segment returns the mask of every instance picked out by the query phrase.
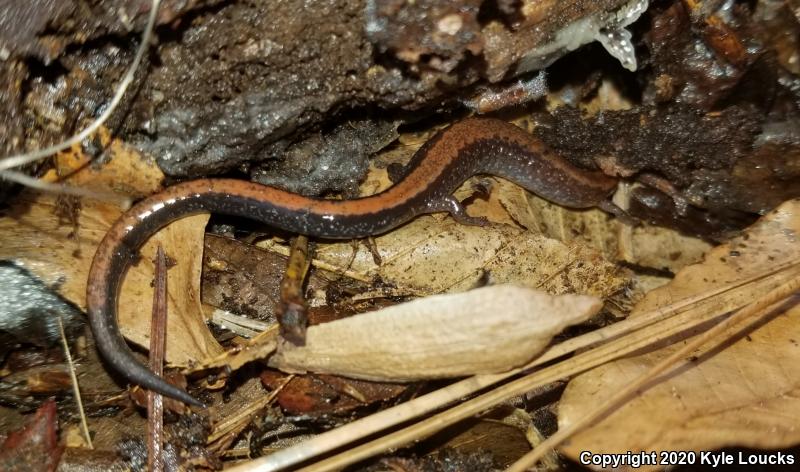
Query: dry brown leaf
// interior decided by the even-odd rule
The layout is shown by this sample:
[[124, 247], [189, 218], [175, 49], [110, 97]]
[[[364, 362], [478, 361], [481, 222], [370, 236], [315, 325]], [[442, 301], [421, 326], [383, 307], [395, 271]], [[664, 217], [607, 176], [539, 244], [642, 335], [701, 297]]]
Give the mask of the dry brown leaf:
[[[59, 293], [74, 304], [85, 310], [86, 279], [96, 246], [122, 211], [115, 205], [88, 199], [81, 200], [79, 206], [70, 206], [67, 202], [50, 195], [28, 192], [18, 197], [13, 207], [0, 220], [0, 238], [4, 242], [0, 249], [0, 259], [17, 261], [47, 283], [56, 287]], [[169, 256], [178, 263], [169, 272], [169, 333], [167, 347], [167, 361], [179, 365], [220, 353], [221, 349], [206, 327], [200, 312], [198, 290], [203, 237], [207, 214], [185, 219], [162, 230], [144, 246], [140, 262], [129, 270], [122, 289], [119, 307], [120, 328], [125, 337], [142, 346], [149, 345], [149, 324], [152, 302], [153, 256], [156, 243], [161, 241]], [[151, 192], [159, 186], [162, 176], [155, 166], [143, 160], [140, 155], [115, 142], [110, 145], [112, 160], [98, 171], [85, 166], [65, 182], [76, 185], [91, 181], [96, 190], [101, 183], [140, 195]], [[66, 155], [61, 157], [73, 160], [66, 165], [71, 168], [84, 160]], [[104, 170], [110, 169], [110, 177]]]
[[33, 470], [50, 472], [56, 470], [65, 447], [59, 444], [57, 432], [58, 415], [55, 400], [50, 399], [41, 406], [23, 429], [10, 432], [3, 442], [0, 452], [0, 470], [7, 472], [19, 472]]
[[[208, 234], [205, 238], [202, 295], [204, 303], [235, 313], [243, 313], [263, 325], [267, 325], [277, 322], [277, 313], [280, 306], [280, 287], [287, 265], [287, 257], [272, 251], [267, 251], [251, 244], [219, 235]], [[325, 304], [324, 293], [330, 282], [313, 271], [307, 277], [305, 283], [305, 292], [311, 294], [312, 299], [310, 305], [315, 306]]]
[[506, 467], [531, 449], [532, 445], [529, 441], [530, 430], [534, 421], [525, 410], [501, 406], [489, 411], [479, 417], [462, 422], [457, 426], [446, 431], [441, 438], [436, 435], [421, 442], [418, 446], [429, 455], [427, 451], [432, 443], [436, 445], [436, 449], [449, 448], [466, 455], [484, 451], [490, 453], [498, 467]]
[[684, 235], [675, 230], [662, 227], [644, 225], [634, 228], [626, 227], [621, 229], [618, 236], [620, 251], [620, 259], [646, 267], [669, 270], [674, 273], [691, 264], [695, 264], [703, 260], [703, 256], [712, 248], [711, 244], [700, 239]]
[[552, 338], [566, 327], [584, 321], [599, 311], [603, 303], [597, 298], [580, 295], [553, 296], [537, 290], [509, 285], [496, 285], [458, 294], [438, 295], [331, 322], [309, 327], [304, 347], [280, 342], [278, 351], [270, 360], [271, 365], [289, 372], [311, 371], [379, 381], [401, 381], [462, 376], [484, 373], [504, 372], [528, 362], [548, 344]]
[[[106, 191], [111, 190], [129, 197], [140, 198], [151, 194], [161, 189], [161, 185], [164, 175], [153, 161], [143, 158], [139, 152], [119, 140], [112, 140], [105, 128], [101, 128], [98, 135], [105, 152], [110, 158], [102, 164], [102, 168], [98, 170], [91, 165], [91, 158], [82, 152], [80, 146], [76, 146], [57, 155], [55, 166], [58, 175], [68, 179], [67, 183], [98, 191]], [[50, 177], [53, 171], [49, 171], [45, 178]]]
[[386, 405], [403, 393], [414, 387], [407, 384], [373, 382], [328, 375], [317, 375], [295, 376], [286, 384], [287, 374], [274, 370], [266, 369], [261, 372], [260, 377], [263, 384], [271, 391], [285, 385], [275, 399], [285, 413], [291, 415], [308, 415], [312, 416], [331, 415], [343, 416], [351, 412], [373, 405]]
[[[562, 450], [576, 460], [582, 451], [597, 453], [623, 453], [627, 451], [674, 451], [683, 450], [706, 451], [732, 446], [774, 449], [800, 444], [800, 431], [797, 427], [800, 405], [800, 309], [796, 303], [781, 306], [782, 313], [772, 316], [745, 337], [737, 336], [707, 353], [708, 347], [696, 354], [696, 361], [663, 378], [659, 382], [588, 430], [578, 434]], [[762, 219], [741, 236], [709, 252], [705, 261], [682, 270], [669, 285], [653, 291], [636, 307], [633, 316], [766, 271], [777, 264], [796, 259], [800, 253], [800, 199], [786, 203]], [[653, 352], [611, 363], [574, 379], [566, 390], [559, 407], [559, 421], [562, 428], [583, 416], [595, 406], [680, 347], [680, 343]], [[767, 292], [777, 282], [769, 280], [730, 292], [723, 300], [697, 308], [722, 313], [751, 301]]]
[[199, 359], [220, 354], [223, 350], [214, 338], [205, 324], [200, 303], [199, 285], [201, 276], [203, 237], [209, 215], [197, 215], [177, 221], [164, 228], [148, 241], [142, 249], [140, 262], [128, 272], [121, 289], [119, 316], [122, 333], [127, 339], [144, 346], [149, 346], [150, 307], [154, 290], [151, 284], [153, 277], [155, 252], [159, 243], [163, 246], [169, 258], [177, 262], [168, 271], [168, 332], [166, 358], [171, 364], [181, 366], [190, 364]]
[[711, 248], [710, 244], [700, 239], [684, 235], [677, 231], [669, 228], [646, 225], [633, 227], [619, 223], [600, 210], [574, 211], [551, 203], [508, 182], [498, 179], [496, 192], [500, 201], [514, 220], [525, 228], [562, 241], [579, 240], [600, 251], [607, 258], [611, 260], [621, 259], [638, 265], [660, 269], [668, 269], [675, 272], [702, 259], [703, 254]]
[[[448, 217], [422, 216], [388, 234], [376, 238], [375, 242], [382, 261], [380, 266], [375, 263], [372, 253], [362, 245], [355, 250], [352, 244], [342, 243], [319, 245], [316, 254], [317, 263], [328, 270], [345, 274], [358, 280], [368, 281], [377, 278], [394, 287], [392, 295], [413, 295], [422, 296], [446, 292], [461, 292], [477, 286], [488, 276], [488, 281], [494, 284], [509, 283], [541, 289], [550, 293], [584, 293], [604, 298], [622, 289], [627, 282], [623, 272], [614, 265], [604, 260], [598, 252], [580, 243], [564, 243], [506, 225], [494, 225], [483, 227], [461, 225]], [[272, 242], [266, 242], [267, 248], [284, 251]]]
[[215, 356], [201, 358], [195, 363], [191, 367], [190, 371], [197, 371], [215, 368], [225, 367], [230, 371], [236, 371], [244, 365], [250, 362], [266, 358], [274, 352], [277, 346], [278, 332], [278, 325], [274, 324], [268, 329], [264, 331], [237, 348], [225, 351]]

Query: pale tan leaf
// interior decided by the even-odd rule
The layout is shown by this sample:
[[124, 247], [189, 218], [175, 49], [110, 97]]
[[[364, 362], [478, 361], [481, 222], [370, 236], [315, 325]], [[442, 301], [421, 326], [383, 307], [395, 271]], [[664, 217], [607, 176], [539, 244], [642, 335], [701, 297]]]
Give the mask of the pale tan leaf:
[[135, 198], [144, 197], [160, 190], [164, 176], [161, 171], [152, 160], [144, 158], [138, 151], [119, 140], [111, 139], [104, 127], [97, 134], [105, 151], [109, 158], [103, 162], [102, 168], [98, 170], [91, 162], [90, 157], [82, 153], [81, 148], [77, 145], [70, 149], [58, 154], [55, 164], [58, 176], [69, 178], [65, 182], [85, 188], [101, 191], [111, 190]]
[[[800, 308], [796, 303], [780, 306], [777, 314], [772, 316], [745, 337], [737, 336], [708, 352], [698, 352], [696, 360], [664, 378], [590, 429], [576, 435], [562, 451], [576, 459], [581, 451], [604, 452], [689, 450], [713, 450], [728, 446], [743, 446], [757, 448], [781, 448], [800, 443], [800, 342]], [[686, 268], [668, 285], [653, 291], [637, 306], [631, 317], [767, 271], [774, 266], [796, 259], [800, 253], [800, 201], [794, 199], [765, 217], [739, 237], [709, 252], [704, 262]], [[574, 379], [566, 390], [559, 407], [559, 424], [566, 427], [683, 344], [679, 343], [643, 355], [611, 363]], [[768, 279], [730, 292], [719, 300], [694, 308], [699, 317], [702, 310], [721, 314], [752, 301], [770, 290], [776, 281]]]
[[290, 372], [308, 371], [335, 374], [370, 380], [402, 381], [503, 372], [528, 362], [547, 345], [554, 336], [568, 326], [584, 321], [599, 311], [603, 303], [597, 298], [580, 295], [553, 296], [537, 290], [509, 285], [496, 285], [463, 293], [433, 296], [308, 328], [305, 346], [297, 346], [287, 343], [279, 343], [279, 350], [270, 360], [270, 364]]
[[164, 248], [167, 255], [176, 264], [168, 269], [168, 294], [169, 308], [167, 324], [168, 334], [166, 357], [170, 363], [177, 365], [187, 365], [196, 360], [222, 353], [222, 348], [213, 337], [205, 324], [200, 303], [199, 285], [201, 276], [203, 237], [208, 216], [204, 214], [178, 220], [158, 232], [142, 249], [140, 262], [129, 271], [122, 287], [119, 305], [119, 319], [122, 332], [126, 338], [142, 346], [148, 346], [153, 288], [151, 284], [153, 279], [155, 251], [159, 242]]

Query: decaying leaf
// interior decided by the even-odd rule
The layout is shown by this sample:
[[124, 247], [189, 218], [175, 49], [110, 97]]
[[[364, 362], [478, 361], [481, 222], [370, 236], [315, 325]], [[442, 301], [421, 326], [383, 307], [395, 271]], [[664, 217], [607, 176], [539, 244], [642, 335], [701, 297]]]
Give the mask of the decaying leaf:
[[[800, 443], [800, 434], [796, 419], [800, 411], [800, 310], [795, 299], [774, 308], [775, 312], [745, 336], [735, 332], [730, 333], [730, 339], [719, 346], [697, 352], [691, 363], [662, 378], [650, 388], [591, 428], [575, 436], [562, 450], [571, 457], [577, 458], [581, 451], [589, 450], [596, 453], [609, 453], [630, 451], [713, 450], [728, 446], [741, 446], [757, 448], [782, 448]], [[794, 260], [800, 252], [800, 201], [794, 200], [786, 203], [765, 217], [740, 236], [708, 253], [704, 262], [683, 269], [669, 285], [653, 291], [637, 306], [632, 316], [768, 271], [772, 267]], [[560, 402], [559, 425], [565, 427], [680, 347], [680, 342], [643, 355], [611, 363], [573, 379]], [[712, 310], [720, 314], [756, 299], [783, 281], [766, 279], [762, 283], [752, 284], [726, 294], [724, 300], [700, 306], [696, 310]]]
[[604, 260], [598, 252], [578, 242], [564, 243], [506, 225], [495, 225], [480, 227], [460, 224], [451, 219], [437, 216], [422, 216], [391, 232], [374, 239], [382, 264], [377, 265], [371, 252], [361, 245], [356, 251], [351, 244], [343, 243], [320, 245], [317, 250], [317, 260], [327, 269], [340, 272], [359, 280], [371, 280], [378, 278], [393, 287], [391, 295], [414, 295], [421, 296], [447, 292], [461, 292], [477, 286], [485, 279], [494, 284], [508, 283], [541, 289], [551, 293], [584, 293], [601, 297], [607, 297], [623, 288], [627, 280], [616, 266]]
[[0, 449], [0, 470], [8, 472], [20, 472], [33, 470], [42, 471], [55, 471], [64, 450], [63, 446], [59, 446], [56, 432], [57, 428], [57, 413], [55, 401], [51, 400], [42, 405], [24, 429], [10, 433]]
[[[281, 304], [280, 293], [280, 285], [287, 267], [287, 258], [273, 251], [267, 251], [256, 246], [234, 239], [208, 233], [205, 238], [202, 295], [204, 303], [239, 314], [244, 314], [253, 319], [267, 325], [276, 322], [277, 311]], [[324, 303], [324, 292], [330, 282], [316, 272], [312, 272], [307, 278], [305, 284], [306, 292], [315, 297], [312, 306]]]
[[498, 406], [477, 417], [463, 422], [443, 435], [436, 435], [421, 442], [419, 447], [429, 455], [428, 449], [433, 448], [440, 450], [447, 448], [452, 449], [462, 455], [467, 455], [490, 451], [495, 464], [500, 467], [507, 467], [522, 455], [531, 449], [532, 445], [529, 440], [533, 422], [533, 418], [525, 410], [503, 406]]
[[604, 212], [596, 209], [578, 212], [553, 204], [515, 185], [497, 178], [497, 189], [498, 199], [516, 222], [530, 230], [561, 241], [578, 240], [599, 251], [609, 260], [621, 259], [641, 266], [676, 271], [689, 264], [698, 262], [711, 247], [709, 243], [697, 238], [684, 235], [678, 231], [670, 228], [648, 225], [632, 227], [609, 218]]
[[517, 367], [530, 360], [548, 344], [553, 336], [568, 326], [584, 321], [599, 311], [603, 303], [595, 297], [580, 295], [553, 296], [533, 289], [508, 285], [497, 285], [458, 294], [439, 295], [328, 323], [309, 327], [305, 346], [300, 347], [280, 342], [278, 352], [269, 360], [272, 365], [286, 371], [328, 373], [370, 380], [402, 381], [501, 372]]
[[276, 400], [283, 410], [291, 414], [314, 415], [336, 414], [341, 415], [359, 408], [388, 401], [396, 397], [409, 388], [407, 384], [368, 382], [363, 380], [351, 379], [328, 375], [318, 375], [296, 376], [287, 383], [285, 382], [287, 374], [272, 370], [266, 370], [261, 373], [260, 377], [263, 384], [273, 390], [277, 389], [285, 384], [278, 394]]
[[[72, 206], [66, 201], [53, 196], [28, 192], [20, 196], [4, 218], [0, 218], [0, 238], [4, 242], [0, 249], [0, 259], [17, 261], [48, 284], [55, 286], [60, 294], [79, 307], [85, 308], [86, 279], [96, 246], [122, 211], [118, 206], [90, 199], [82, 199], [78, 206]], [[150, 310], [152, 303], [153, 256], [156, 243], [160, 241], [177, 265], [169, 270], [169, 308], [167, 360], [178, 365], [220, 353], [221, 349], [208, 331], [200, 315], [198, 290], [203, 236], [207, 216], [201, 215], [182, 220], [162, 230], [144, 246], [139, 263], [130, 269], [123, 285], [119, 306], [119, 320], [122, 333], [128, 339], [143, 346], [148, 346]], [[163, 176], [154, 165], [142, 159], [140, 155], [114, 141], [109, 146], [111, 160], [98, 171], [85, 166], [70, 176], [65, 182], [76, 186], [86, 184], [99, 191], [105, 183], [115, 182], [106, 188], [121, 189], [133, 195], [149, 194], [157, 189]], [[62, 156], [68, 167], [79, 166], [83, 160], [67, 154]]]

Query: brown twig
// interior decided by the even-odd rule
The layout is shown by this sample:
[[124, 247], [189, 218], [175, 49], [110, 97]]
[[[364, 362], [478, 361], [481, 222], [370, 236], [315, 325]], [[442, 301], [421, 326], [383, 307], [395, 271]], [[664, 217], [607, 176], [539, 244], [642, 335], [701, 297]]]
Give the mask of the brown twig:
[[281, 283], [280, 298], [280, 305], [278, 314], [282, 336], [295, 345], [304, 345], [305, 341], [307, 321], [307, 305], [303, 293], [304, 283], [310, 266], [309, 243], [307, 236], [297, 236], [293, 241], [285, 275]]
[[[163, 248], [159, 244], [156, 255], [153, 305], [150, 335], [149, 358], [150, 369], [159, 377], [163, 375], [163, 366], [165, 354], [166, 339], [167, 301], [167, 275], [166, 258]], [[163, 397], [157, 392], [149, 390], [147, 394], [148, 426], [148, 470], [152, 472], [162, 472], [163, 464], [161, 460], [163, 440]]]

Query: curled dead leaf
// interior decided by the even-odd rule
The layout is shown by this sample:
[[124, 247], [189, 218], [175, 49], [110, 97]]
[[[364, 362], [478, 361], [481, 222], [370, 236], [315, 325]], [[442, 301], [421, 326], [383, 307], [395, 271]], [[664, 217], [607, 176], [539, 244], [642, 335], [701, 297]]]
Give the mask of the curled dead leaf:
[[[52, 195], [27, 192], [19, 197], [0, 222], [0, 259], [12, 260], [23, 266], [47, 283], [54, 286], [61, 295], [79, 307], [84, 308], [88, 271], [97, 245], [113, 222], [123, 211], [116, 205], [90, 199], [68, 202]], [[199, 292], [199, 277], [204, 230], [207, 214], [184, 219], [162, 230], [144, 246], [140, 262], [129, 270], [121, 291], [119, 307], [119, 320], [122, 333], [126, 338], [142, 346], [148, 345], [152, 299], [153, 259], [156, 243], [161, 242], [172, 259], [179, 262], [168, 272], [170, 288], [168, 326], [167, 361], [174, 364], [185, 365], [193, 360], [218, 355], [222, 350], [206, 327], [200, 311]], [[88, 159], [61, 154], [62, 167], [76, 170], [64, 182], [73, 185], [87, 185], [94, 190], [117, 189], [137, 196], [151, 193], [158, 187], [163, 176], [154, 165], [132, 150], [115, 141], [108, 144], [112, 160], [98, 169], [83, 165]]]
[[528, 362], [548, 344], [553, 336], [568, 326], [584, 321], [599, 311], [603, 303], [595, 297], [580, 295], [553, 296], [537, 290], [509, 285], [501, 285], [481, 288], [464, 293], [433, 296], [333, 322], [309, 327], [305, 346], [300, 347], [285, 343], [280, 344], [278, 351], [269, 361], [272, 365], [286, 371], [328, 373], [370, 380], [393, 381], [451, 377], [506, 371]]

